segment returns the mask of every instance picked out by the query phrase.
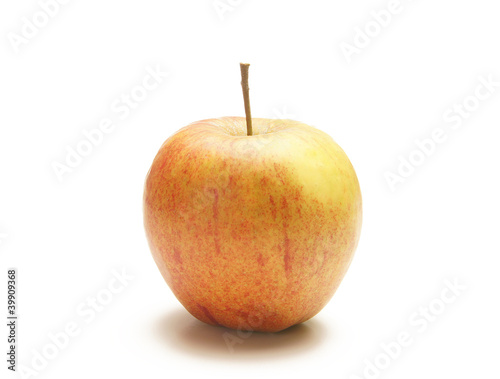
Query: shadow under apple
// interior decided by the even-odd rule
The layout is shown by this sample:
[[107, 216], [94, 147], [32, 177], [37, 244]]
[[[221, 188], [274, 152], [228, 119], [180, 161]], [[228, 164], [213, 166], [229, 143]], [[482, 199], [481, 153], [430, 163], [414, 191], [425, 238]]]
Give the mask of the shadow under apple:
[[229, 360], [248, 359], [274, 359], [280, 357], [284, 357], [303, 352], [309, 352], [320, 345], [328, 335], [328, 331], [322, 322], [317, 319], [312, 319], [306, 322], [276, 333], [251, 332], [239, 331], [222, 327], [217, 327], [206, 324], [196, 319], [183, 309], [179, 309], [162, 316], [154, 325], [154, 333], [162, 342], [170, 345], [176, 349], [180, 349], [209, 358], [217, 358]]

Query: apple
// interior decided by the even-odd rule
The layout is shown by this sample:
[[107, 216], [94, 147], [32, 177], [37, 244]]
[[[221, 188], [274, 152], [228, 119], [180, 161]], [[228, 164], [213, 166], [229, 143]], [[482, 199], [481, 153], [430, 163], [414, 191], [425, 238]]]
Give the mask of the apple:
[[356, 174], [346, 154], [326, 133], [298, 121], [251, 118], [248, 82], [249, 64], [241, 63], [242, 85], [246, 118], [229, 117], [199, 121], [185, 127], [165, 141], [155, 158], [146, 179], [143, 202], [146, 235], [154, 259], [161, 273], [177, 298], [192, 315], [205, 323], [248, 331], [276, 332], [310, 319], [324, 307], [336, 291], [350, 264], [360, 236], [362, 213], [361, 192]]
[[190, 313], [203, 322], [235, 329], [274, 332], [308, 320], [319, 312], [334, 294], [350, 264], [359, 239], [362, 215], [362, 200], [357, 176], [346, 154], [327, 134], [313, 127], [292, 120], [252, 119], [253, 135], [246, 135], [246, 119], [239, 117], [226, 117], [196, 122], [181, 129], [163, 144], [154, 161], [146, 179], [143, 204], [146, 234], [153, 257], [161, 273], [177, 298]]

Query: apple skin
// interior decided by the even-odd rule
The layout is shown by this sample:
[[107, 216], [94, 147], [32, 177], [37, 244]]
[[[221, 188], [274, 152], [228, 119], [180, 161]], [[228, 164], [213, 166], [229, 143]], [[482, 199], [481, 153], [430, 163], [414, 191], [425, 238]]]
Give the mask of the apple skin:
[[290, 120], [252, 119], [254, 135], [246, 137], [246, 120], [240, 117], [225, 117], [197, 122], [180, 129], [163, 144], [154, 160], [146, 179], [143, 202], [145, 231], [153, 257], [163, 277], [177, 298], [192, 315], [205, 323], [243, 330], [276, 332], [305, 321], [317, 314], [332, 297], [348, 269], [359, 239], [362, 219], [362, 200], [357, 176], [346, 154], [326, 133], [302, 123]]

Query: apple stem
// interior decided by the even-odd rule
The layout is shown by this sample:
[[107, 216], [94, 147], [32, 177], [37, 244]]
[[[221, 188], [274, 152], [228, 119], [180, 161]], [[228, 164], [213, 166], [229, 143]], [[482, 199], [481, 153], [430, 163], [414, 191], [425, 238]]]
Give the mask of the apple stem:
[[249, 68], [250, 64], [244, 63], [240, 63], [240, 67], [242, 80], [241, 82], [243, 93], [245, 110], [247, 127], [247, 135], [251, 137], [253, 132], [252, 129], [252, 122], [250, 104], [249, 94], [248, 77]]

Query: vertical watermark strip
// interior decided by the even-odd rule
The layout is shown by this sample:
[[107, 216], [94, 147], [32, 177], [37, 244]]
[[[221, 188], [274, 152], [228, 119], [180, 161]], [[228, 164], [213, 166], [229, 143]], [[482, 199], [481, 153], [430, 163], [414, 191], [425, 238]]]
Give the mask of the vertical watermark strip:
[[16, 371], [17, 355], [17, 337], [18, 333], [17, 330], [18, 326], [17, 303], [17, 293], [16, 289], [17, 279], [17, 269], [13, 268], [7, 270], [7, 325], [8, 329], [7, 342], [7, 370]]

